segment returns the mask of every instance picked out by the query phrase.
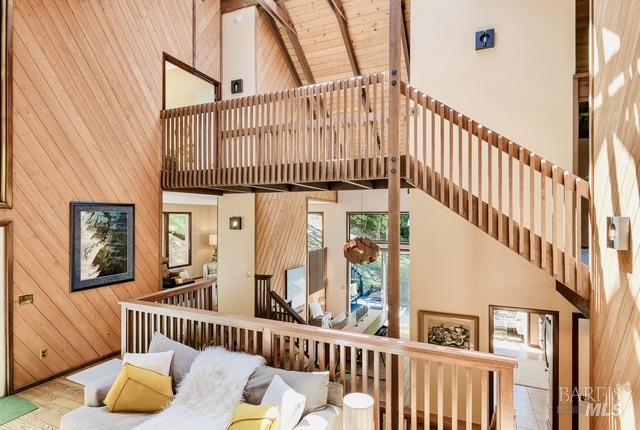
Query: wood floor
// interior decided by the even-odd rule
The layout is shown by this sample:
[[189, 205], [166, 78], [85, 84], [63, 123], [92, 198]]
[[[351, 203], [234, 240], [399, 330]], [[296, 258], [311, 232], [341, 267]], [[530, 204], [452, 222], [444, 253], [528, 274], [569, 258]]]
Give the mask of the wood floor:
[[82, 405], [83, 401], [83, 386], [69, 380], [65, 376], [37, 386], [16, 395], [38, 406], [38, 409], [15, 420], [0, 427], [0, 429], [22, 430], [39, 429], [55, 430], [59, 428], [60, 419], [65, 413]]

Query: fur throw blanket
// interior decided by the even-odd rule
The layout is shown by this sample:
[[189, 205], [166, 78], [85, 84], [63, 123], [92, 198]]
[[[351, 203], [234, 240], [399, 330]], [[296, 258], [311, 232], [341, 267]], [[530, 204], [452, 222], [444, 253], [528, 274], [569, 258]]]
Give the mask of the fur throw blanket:
[[231, 352], [219, 347], [213, 347], [205, 350], [199, 354], [194, 361], [188, 374], [178, 387], [176, 397], [164, 411], [154, 416], [136, 428], [136, 430], [172, 430], [183, 429], [226, 430], [232, 421], [236, 409], [242, 399], [244, 389], [251, 374], [259, 367], [265, 364], [263, 357]]

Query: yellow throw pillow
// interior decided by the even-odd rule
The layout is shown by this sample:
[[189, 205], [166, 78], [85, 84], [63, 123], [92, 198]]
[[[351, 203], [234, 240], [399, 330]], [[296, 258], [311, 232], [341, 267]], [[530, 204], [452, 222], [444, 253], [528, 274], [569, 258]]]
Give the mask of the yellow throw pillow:
[[160, 374], [150, 370], [134, 366], [126, 363], [105, 398], [104, 403], [110, 412], [145, 412], [149, 413], [156, 412], [163, 410], [173, 398], [172, 383], [171, 377]]
[[253, 405], [242, 403], [237, 408], [231, 424], [227, 430], [278, 430], [278, 423], [277, 419], [278, 411], [277, 407], [269, 405]]

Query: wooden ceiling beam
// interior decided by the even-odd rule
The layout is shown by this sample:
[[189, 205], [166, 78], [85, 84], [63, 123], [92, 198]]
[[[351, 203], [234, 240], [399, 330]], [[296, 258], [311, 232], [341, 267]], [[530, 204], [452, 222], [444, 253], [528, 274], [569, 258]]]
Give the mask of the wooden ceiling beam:
[[295, 81], [297, 86], [302, 86], [302, 81], [284, 41], [281, 34], [277, 24], [270, 14], [267, 13], [267, 20], [273, 33], [279, 48]]
[[274, 0], [258, 0], [258, 2], [262, 7], [279, 25], [283, 27], [289, 38], [295, 54], [301, 67], [306, 80], [310, 84], [316, 83], [312, 72], [303, 50], [298, 36], [292, 21], [287, 11]]
[[228, 13], [236, 11], [236, 10], [251, 6], [255, 6], [259, 4], [257, 0], [222, 0], [221, 5], [221, 13]]
[[343, 0], [326, 0], [336, 16], [347, 53], [351, 66], [354, 75], [357, 76], [361, 75], [360, 69], [355, 52], [354, 46], [348, 30], [348, 24], [342, 1]]

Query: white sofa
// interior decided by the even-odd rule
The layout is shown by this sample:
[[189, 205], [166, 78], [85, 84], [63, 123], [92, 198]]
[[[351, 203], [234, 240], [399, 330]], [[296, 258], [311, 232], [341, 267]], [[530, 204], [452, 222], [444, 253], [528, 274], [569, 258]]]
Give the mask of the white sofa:
[[[85, 387], [84, 398], [85, 405], [64, 415], [61, 421], [60, 430], [130, 430], [141, 424], [152, 416], [152, 414], [138, 413], [110, 413], [102, 403], [117, 374], [113, 374]], [[326, 408], [310, 413], [303, 417], [295, 430], [342, 430], [342, 387], [338, 384], [330, 383], [329, 396], [329, 402]]]
[[[150, 418], [153, 414], [139, 413], [110, 413], [102, 403], [119, 373], [117, 372], [84, 387], [84, 406], [65, 414], [61, 421], [60, 430], [128, 430], [134, 428]], [[327, 386], [325, 378], [322, 387], [327, 387], [326, 405], [324, 406], [324, 394], [318, 402], [317, 390], [310, 390], [307, 405], [321, 406], [304, 415], [295, 430], [342, 430], [342, 406], [343, 390], [340, 384], [329, 382]], [[246, 402], [258, 405], [274, 373], [284, 378], [290, 378], [291, 383], [297, 383], [300, 390], [304, 391], [310, 379], [323, 377], [317, 373], [313, 375], [306, 373], [285, 371], [264, 366], [256, 370], [245, 387], [244, 397]], [[176, 383], [184, 378], [198, 352], [187, 346], [171, 340], [156, 332], [149, 348], [150, 352], [160, 352], [170, 349], [174, 351], [171, 371]]]

